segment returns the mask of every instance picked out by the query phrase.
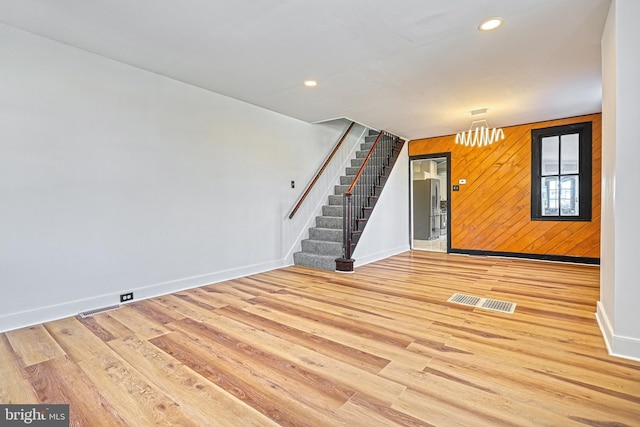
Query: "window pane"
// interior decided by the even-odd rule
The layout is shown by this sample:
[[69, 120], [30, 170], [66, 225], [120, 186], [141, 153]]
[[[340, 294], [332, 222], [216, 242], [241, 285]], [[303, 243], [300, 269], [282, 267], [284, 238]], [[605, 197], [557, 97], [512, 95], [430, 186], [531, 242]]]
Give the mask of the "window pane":
[[558, 177], [546, 177], [541, 179], [541, 198], [542, 216], [559, 216], [559, 181]]
[[561, 174], [575, 174], [579, 173], [579, 134], [574, 134], [561, 135]]
[[546, 221], [592, 221], [592, 122], [583, 122], [535, 129], [531, 129], [531, 219]]
[[554, 136], [552, 137], [544, 137], [541, 141], [542, 145], [541, 152], [541, 175], [545, 176], [546, 175], [558, 174], [559, 168], [559, 148], [560, 142], [558, 136]]
[[579, 216], [579, 176], [566, 176], [561, 178], [560, 210], [560, 216]]

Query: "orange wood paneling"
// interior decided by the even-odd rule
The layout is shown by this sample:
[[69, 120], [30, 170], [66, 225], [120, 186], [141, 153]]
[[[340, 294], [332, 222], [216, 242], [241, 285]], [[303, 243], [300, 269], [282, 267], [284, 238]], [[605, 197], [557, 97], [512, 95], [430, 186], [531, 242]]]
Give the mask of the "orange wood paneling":
[[[460, 192], [450, 191], [449, 199], [451, 204], [451, 247], [457, 249], [600, 258], [601, 165], [601, 114], [589, 115], [503, 128], [506, 139], [487, 147], [467, 147], [455, 144], [455, 135], [415, 140], [409, 142], [409, 156], [451, 152], [451, 181], [454, 186], [461, 179], [466, 179], [467, 183], [460, 186]], [[592, 121], [592, 220], [588, 222], [542, 221], [530, 221], [531, 180], [531, 130], [586, 121]]]

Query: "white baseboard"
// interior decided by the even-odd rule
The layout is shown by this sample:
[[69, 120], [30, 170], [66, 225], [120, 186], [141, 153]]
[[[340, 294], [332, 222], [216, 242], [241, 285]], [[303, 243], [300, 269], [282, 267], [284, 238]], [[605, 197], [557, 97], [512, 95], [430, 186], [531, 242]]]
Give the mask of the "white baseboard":
[[597, 303], [596, 319], [604, 338], [605, 344], [610, 355], [636, 361], [640, 361], [640, 340], [628, 337], [619, 336], [615, 335], [613, 328], [610, 322], [603, 304], [599, 300]]
[[[0, 333], [77, 315], [79, 313], [119, 304], [120, 295], [113, 293], [93, 297], [81, 300], [71, 301], [55, 305], [40, 307], [20, 312], [0, 315]], [[287, 266], [286, 260], [277, 260], [228, 270], [151, 285], [130, 289], [134, 294], [134, 301], [142, 300], [224, 281], [259, 273]]]
[[358, 257], [354, 256], [355, 260], [354, 267], [365, 265], [373, 262], [388, 258], [390, 257], [410, 250], [409, 244], [407, 244], [372, 254], [367, 255], [362, 257]]

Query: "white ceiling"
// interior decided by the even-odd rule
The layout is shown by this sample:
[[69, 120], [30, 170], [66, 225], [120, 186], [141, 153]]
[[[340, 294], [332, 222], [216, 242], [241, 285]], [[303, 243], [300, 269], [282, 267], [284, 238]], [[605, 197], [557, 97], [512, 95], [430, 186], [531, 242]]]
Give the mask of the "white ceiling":
[[[183, 0], [0, 0], [0, 22], [110, 58], [309, 122], [347, 117], [375, 128], [387, 130], [410, 139], [451, 134], [469, 128], [472, 109], [489, 108], [486, 118], [491, 126], [506, 126], [597, 112], [601, 111], [600, 42], [610, 0]], [[495, 15], [504, 18], [504, 26], [486, 34], [477, 30], [480, 21]], [[305, 88], [302, 81], [312, 78], [320, 82], [316, 88]]]

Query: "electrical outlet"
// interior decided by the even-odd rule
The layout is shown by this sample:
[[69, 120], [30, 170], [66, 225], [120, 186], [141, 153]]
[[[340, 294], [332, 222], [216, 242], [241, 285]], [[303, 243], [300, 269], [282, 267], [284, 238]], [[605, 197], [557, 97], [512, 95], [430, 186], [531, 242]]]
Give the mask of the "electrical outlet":
[[120, 297], [120, 301], [121, 303], [126, 302], [133, 300], [133, 292], [128, 292], [130, 293], [121, 294]]

